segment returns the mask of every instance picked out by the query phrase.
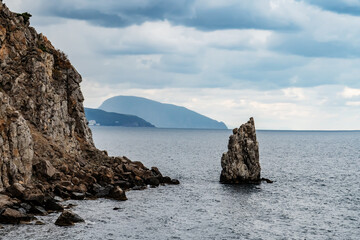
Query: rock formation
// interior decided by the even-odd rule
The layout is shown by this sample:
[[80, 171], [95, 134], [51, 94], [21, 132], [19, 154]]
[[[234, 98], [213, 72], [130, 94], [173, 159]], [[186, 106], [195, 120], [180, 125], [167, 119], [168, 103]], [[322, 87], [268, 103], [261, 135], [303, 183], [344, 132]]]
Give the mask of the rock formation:
[[[42, 207], [48, 210], [61, 210], [54, 200], [55, 195], [65, 198], [72, 198], [101, 196], [122, 199], [126, 198], [122, 191], [137, 186], [145, 186], [157, 178], [160, 183], [174, 183], [171, 179], [163, 176], [156, 170], [147, 168], [139, 162], [133, 162], [125, 157], [109, 157], [106, 153], [95, 148], [84, 112], [83, 103], [84, 99], [80, 89], [81, 76], [71, 64], [64, 53], [54, 48], [49, 40], [43, 35], [36, 32], [34, 28], [29, 26], [29, 13], [19, 14], [11, 12], [0, 0], [0, 199], [3, 203], [0, 207], [0, 223], [17, 222], [32, 218], [28, 215], [35, 206]], [[108, 190], [102, 195], [97, 195], [102, 188]]]
[[223, 154], [221, 161], [222, 170], [220, 178], [220, 182], [225, 183], [257, 183], [261, 181], [260, 176], [261, 169], [259, 161], [259, 150], [258, 143], [256, 138], [256, 134], [254, 120], [255, 119], [251, 118], [247, 123], [241, 125], [239, 129], [235, 128], [233, 131], [233, 135], [230, 136], [228, 146], [228, 152]]

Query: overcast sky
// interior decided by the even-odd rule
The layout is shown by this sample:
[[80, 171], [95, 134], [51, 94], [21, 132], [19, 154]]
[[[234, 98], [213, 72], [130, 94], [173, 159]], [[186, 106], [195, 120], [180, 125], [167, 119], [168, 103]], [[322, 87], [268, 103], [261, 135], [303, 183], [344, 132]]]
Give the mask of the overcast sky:
[[56, 0], [3, 0], [12, 11], [21, 12], [29, 11], [32, 15], [31, 25], [48, 37], [56, 48], [63, 50], [83, 77], [82, 89], [85, 97], [85, 107], [97, 107], [107, 98], [118, 95], [132, 95], [184, 106], [205, 115], [226, 123], [228, 127], [236, 127], [253, 115], [258, 129], [360, 129], [360, 0], [170, 0]]

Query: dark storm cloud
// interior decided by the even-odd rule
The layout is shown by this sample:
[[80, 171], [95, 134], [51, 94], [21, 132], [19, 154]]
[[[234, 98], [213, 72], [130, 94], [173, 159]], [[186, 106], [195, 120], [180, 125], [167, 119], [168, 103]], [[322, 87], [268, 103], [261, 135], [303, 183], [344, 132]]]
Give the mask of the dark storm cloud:
[[140, 24], [147, 21], [161, 21], [166, 20], [175, 25], [184, 25], [206, 31], [228, 29], [261, 29], [284, 30], [291, 30], [298, 29], [297, 24], [287, 17], [283, 16], [279, 16], [275, 13], [271, 13], [269, 1], [262, 0], [258, 1], [226, 1], [215, 6], [207, 5], [205, 1], [203, 2], [192, 0], [164, 0], [142, 1], [129, 1], [127, 4], [122, 1], [90, 1], [85, 4], [84, 0], [66, 1], [52, 1], [36, 0], [43, 3], [41, 8], [40, 14], [65, 18], [85, 20], [95, 25], [99, 25], [105, 27], [123, 27], [135, 24]]

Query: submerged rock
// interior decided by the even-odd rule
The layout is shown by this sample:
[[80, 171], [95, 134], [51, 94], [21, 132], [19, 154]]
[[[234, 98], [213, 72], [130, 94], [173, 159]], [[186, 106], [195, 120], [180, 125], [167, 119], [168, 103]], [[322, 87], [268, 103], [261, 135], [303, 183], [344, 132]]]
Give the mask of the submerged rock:
[[259, 161], [259, 150], [258, 143], [256, 137], [256, 132], [255, 128], [254, 119], [250, 117], [250, 120], [246, 123], [241, 125], [239, 129], [235, 128], [233, 131], [233, 135], [230, 136], [228, 146], [228, 152], [224, 153], [221, 159], [222, 173], [221, 171], [220, 182], [223, 183], [258, 183], [261, 181], [260, 176], [261, 169]]
[[62, 213], [56, 221], [55, 224], [59, 226], [71, 226], [75, 224], [76, 223], [80, 222], [84, 222], [84, 219], [83, 219], [78, 215], [72, 212], [67, 210]]

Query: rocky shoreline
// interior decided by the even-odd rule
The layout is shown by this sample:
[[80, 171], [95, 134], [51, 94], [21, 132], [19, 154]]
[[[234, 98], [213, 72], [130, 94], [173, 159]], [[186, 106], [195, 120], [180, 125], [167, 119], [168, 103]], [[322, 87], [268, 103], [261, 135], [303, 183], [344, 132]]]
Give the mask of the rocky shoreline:
[[150, 187], [156, 187], [167, 184], [179, 184], [178, 180], [168, 177], [164, 177], [156, 167], [149, 169], [139, 162], [133, 162], [125, 157], [109, 157], [100, 165], [97, 163], [91, 167], [87, 166], [79, 166], [79, 164], [70, 165], [63, 165], [59, 171], [48, 162], [42, 162], [34, 169], [39, 179], [36, 183], [25, 186], [20, 183], [14, 183], [0, 194], [0, 223], [5, 224], [16, 224], [25, 223], [36, 220], [36, 215], [44, 216], [52, 212], [62, 212], [65, 208], [61, 202], [71, 199], [78, 200], [91, 200], [99, 198], [107, 198], [122, 201], [127, 200], [126, 191], [133, 190], [141, 190]]
[[67, 199], [91, 199], [104, 197], [122, 201], [127, 200], [125, 192], [132, 189], [143, 189], [148, 186], [155, 187], [164, 184], [179, 184], [179, 181], [162, 175], [156, 167], [147, 168], [140, 162], [132, 161], [125, 157], [109, 157], [105, 151], [98, 150], [94, 145], [92, 138], [92, 134], [85, 117], [83, 103], [84, 99], [80, 88], [81, 76], [72, 65], [64, 53], [54, 48], [50, 41], [43, 35], [37, 33], [35, 29], [29, 26], [29, 19], [31, 15], [27, 13], [13, 13], [0, 1], [0, 224], [17, 224], [34, 220], [36, 215], [44, 215], [54, 211], [63, 211], [64, 207], [60, 202]]

